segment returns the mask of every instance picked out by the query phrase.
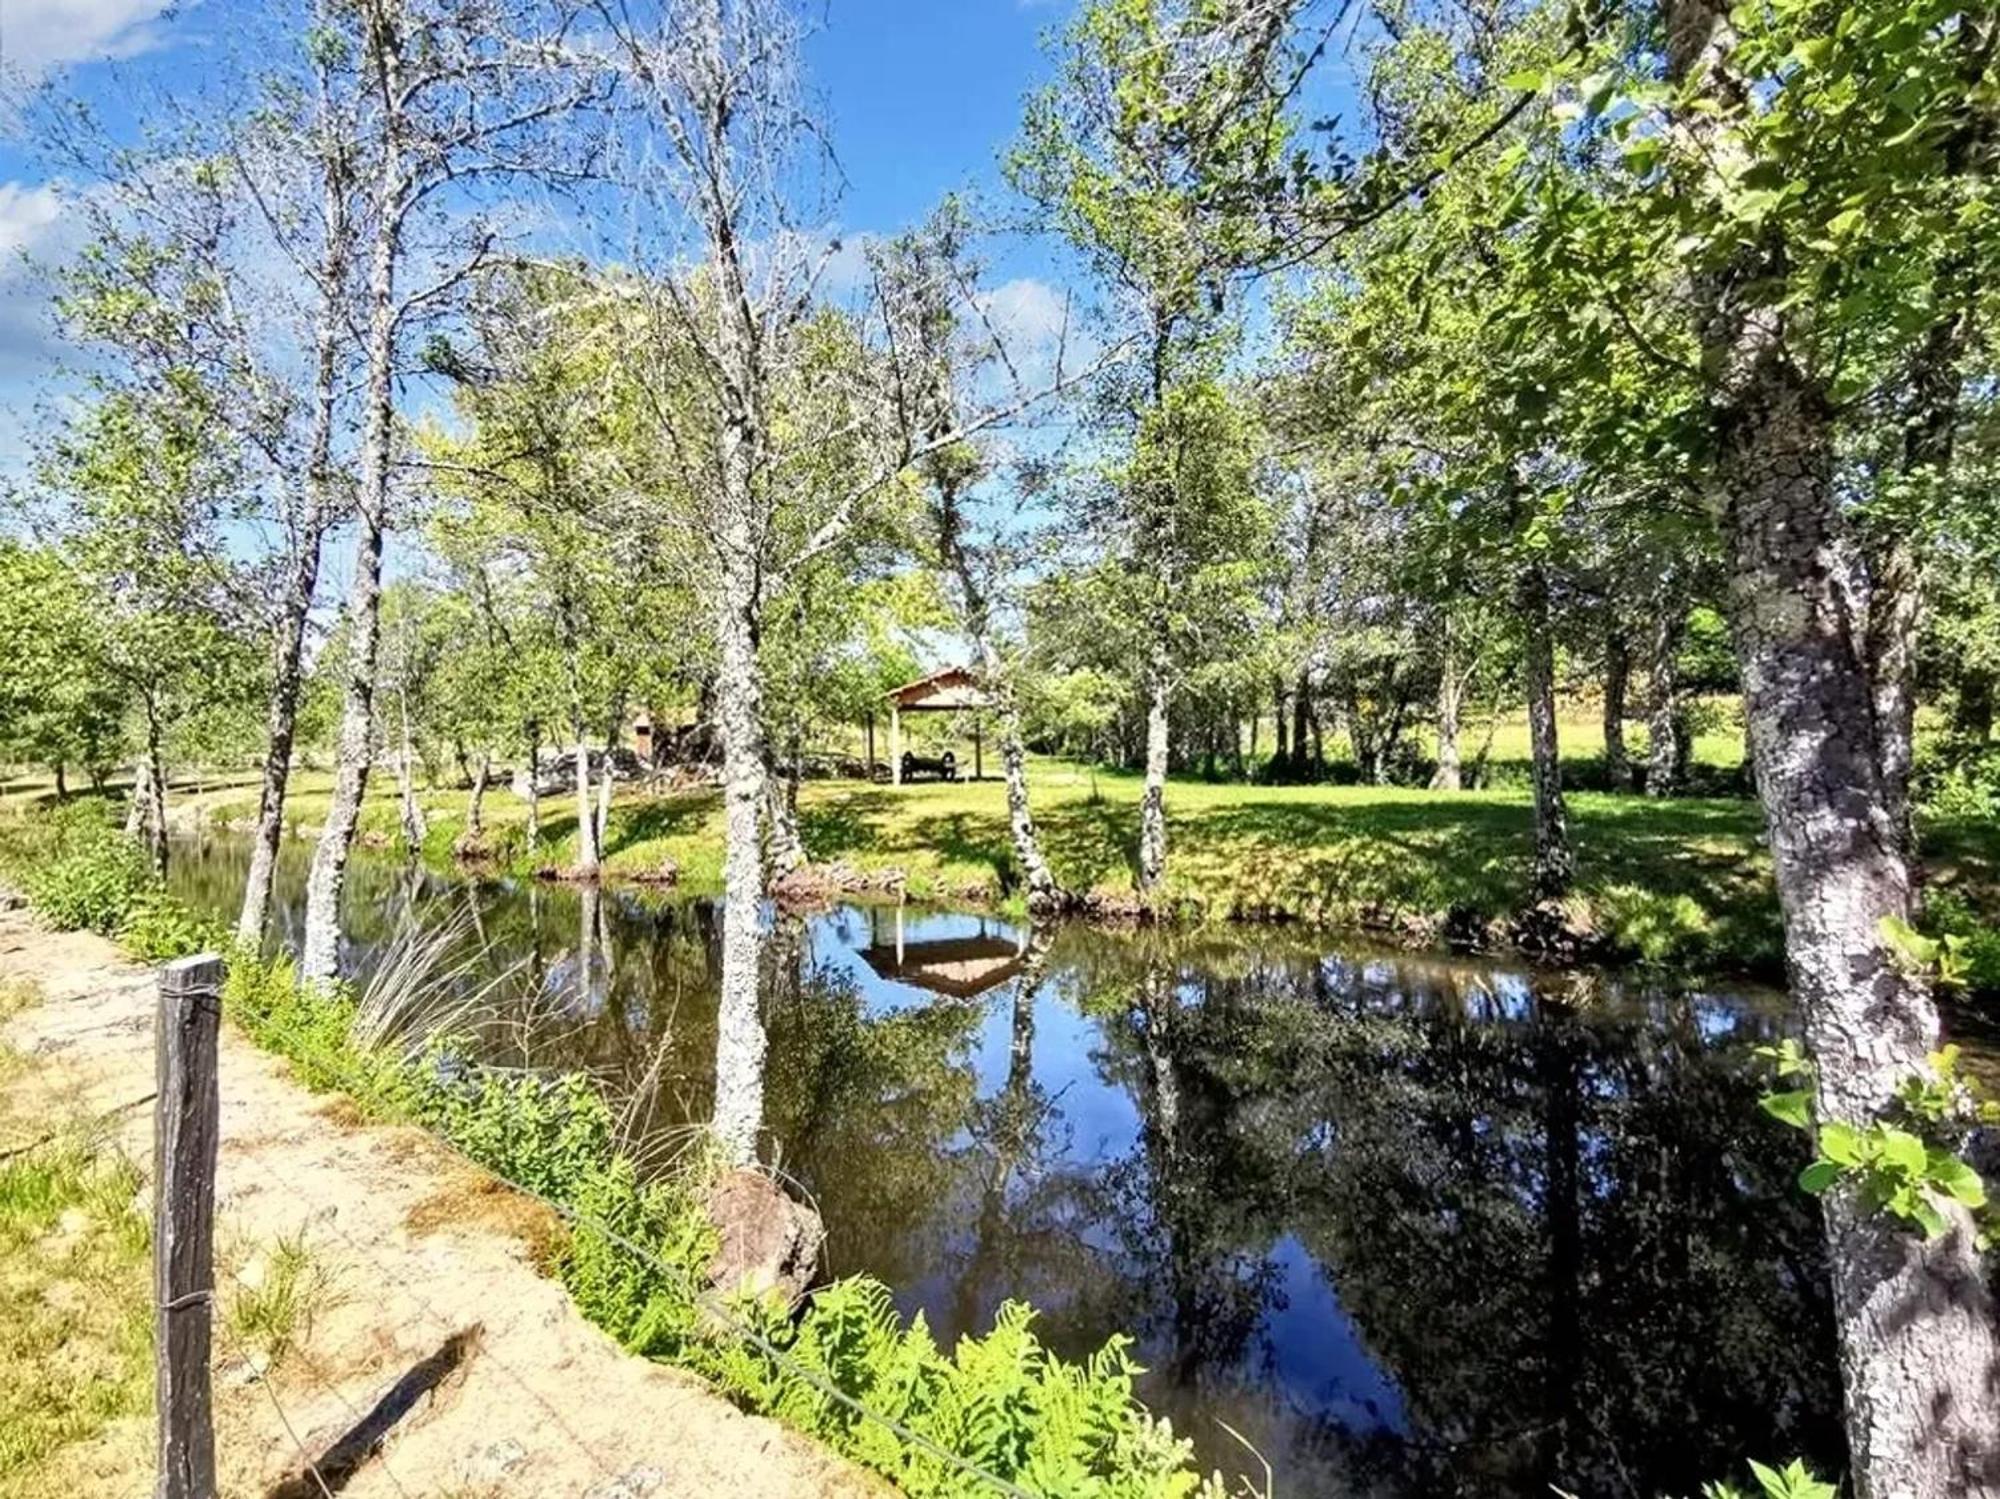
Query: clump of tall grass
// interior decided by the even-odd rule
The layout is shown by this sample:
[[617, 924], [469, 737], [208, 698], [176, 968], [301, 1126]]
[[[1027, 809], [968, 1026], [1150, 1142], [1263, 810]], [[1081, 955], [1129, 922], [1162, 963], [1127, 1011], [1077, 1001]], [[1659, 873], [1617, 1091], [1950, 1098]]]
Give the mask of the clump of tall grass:
[[463, 1039], [480, 1033], [499, 1013], [497, 998], [510, 986], [526, 960], [498, 968], [489, 947], [478, 940], [469, 904], [432, 919], [415, 907], [380, 956], [357, 997], [351, 1022], [354, 1043], [364, 1051], [392, 1051], [408, 1061], [419, 1057], [442, 1038]]

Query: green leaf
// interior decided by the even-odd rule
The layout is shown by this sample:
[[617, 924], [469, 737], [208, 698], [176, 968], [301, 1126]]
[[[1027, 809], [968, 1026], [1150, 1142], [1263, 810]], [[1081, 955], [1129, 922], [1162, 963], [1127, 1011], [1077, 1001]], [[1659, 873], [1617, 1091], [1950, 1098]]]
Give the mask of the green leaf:
[[1805, 1089], [1785, 1092], [1768, 1094], [1760, 1098], [1760, 1107], [1773, 1118], [1799, 1129], [1806, 1129], [1809, 1125], [1810, 1113], [1810, 1094]]
[[1929, 1160], [1927, 1174], [1935, 1189], [1970, 1208], [1979, 1208], [1987, 1202], [1987, 1191], [1983, 1179], [1969, 1163], [1947, 1152], [1933, 1151]]
[[1859, 1165], [1863, 1155], [1860, 1135], [1852, 1126], [1838, 1121], [1832, 1121], [1821, 1125], [1817, 1139], [1822, 1156], [1844, 1166]]
[[1516, 71], [1506, 76], [1502, 81], [1505, 88], [1523, 92], [1539, 92], [1547, 82], [1547, 74], [1544, 70], [1531, 68]]
[[1927, 1157], [1923, 1141], [1911, 1133], [1891, 1127], [1883, 1130], [1881, 1145], [1882, 1158], [1886, 1165], [1911, 1176], [1921, 1176], [1926, 1169]]
[[1926, 1194], [1918, 1194], [1906, 1207], [1903, 1215], [1911, 1218], [1920, 1225], [1928, 1239], [1935, 1239], [1944, 1233], [1948, 1225], [1944, 1215]]
[[1843, 1168], [1839, 1163], [1821, 1158], [1808, 1165], [1799, 1175], [1798, 1184], [1801, 1189], [1811, 1195], [1821, 1195], [1833, 1185], [1843, 1173]]

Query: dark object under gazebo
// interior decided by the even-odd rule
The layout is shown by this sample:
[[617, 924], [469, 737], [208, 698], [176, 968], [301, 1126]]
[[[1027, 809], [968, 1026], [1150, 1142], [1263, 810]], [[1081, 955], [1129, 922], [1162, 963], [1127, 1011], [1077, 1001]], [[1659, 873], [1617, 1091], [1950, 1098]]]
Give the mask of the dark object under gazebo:
[[[969, 667], [950, 667], [897, 688], [886, 694], [890, 716], [890, 771], [892, 784], [903, 784], [905, 755], [902, 746], [901, 718], [904, 713], [973, 712], [974, 780], [983, 778], [983, 724], [979, 715], [992, 706], [992, 698]], [[872, 718], [869, 725], [869, 760], [873, 762]], [[955, 767], [948, 778], [955, 778]]]

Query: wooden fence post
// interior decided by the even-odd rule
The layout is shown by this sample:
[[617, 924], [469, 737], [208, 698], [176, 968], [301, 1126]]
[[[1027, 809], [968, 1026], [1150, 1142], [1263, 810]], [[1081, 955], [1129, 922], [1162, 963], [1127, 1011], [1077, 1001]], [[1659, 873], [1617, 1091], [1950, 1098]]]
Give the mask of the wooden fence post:
[[213, 1307], [213, 1206], [219, 1131], [217, 1048], [224, 961], [212, 953], [171, 962], [160, 970], [156, 1024], [157, 1089], [154, 1144], [154, 1276], [156, 1319], [157, 1499], [214, 1499], [216, 1492], [211, 1403], [210, 1354]]

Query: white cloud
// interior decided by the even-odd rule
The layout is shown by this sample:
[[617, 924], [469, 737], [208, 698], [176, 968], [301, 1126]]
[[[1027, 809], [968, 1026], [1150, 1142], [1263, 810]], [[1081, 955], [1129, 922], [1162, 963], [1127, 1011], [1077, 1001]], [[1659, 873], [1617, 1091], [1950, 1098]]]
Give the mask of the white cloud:
[[170, 0], [0, 0], [0, 75], [31, 83], [51, 70], [70, 63], [131, 56], [151, 48], [159, 37], [156, 22], [168, 8]]
[[29, 186], [16, 182], [0, 183], [0, 376], [17, 377], [39, 372], [49, 362], [56, 338], [50, 324], [47, 290], [32, 262], [61, 253], [65, 236], [62, 195], [53, 185]]
[[1003, 283], [981, 298], [987, 316], [1010, 347], [1020, 346], [1037, 350], [1052, 349], [1064, 332], [1065, 320], [1071, 315], [1062, 294], [1046, 282], [1034, 277], [1021, 277]]

